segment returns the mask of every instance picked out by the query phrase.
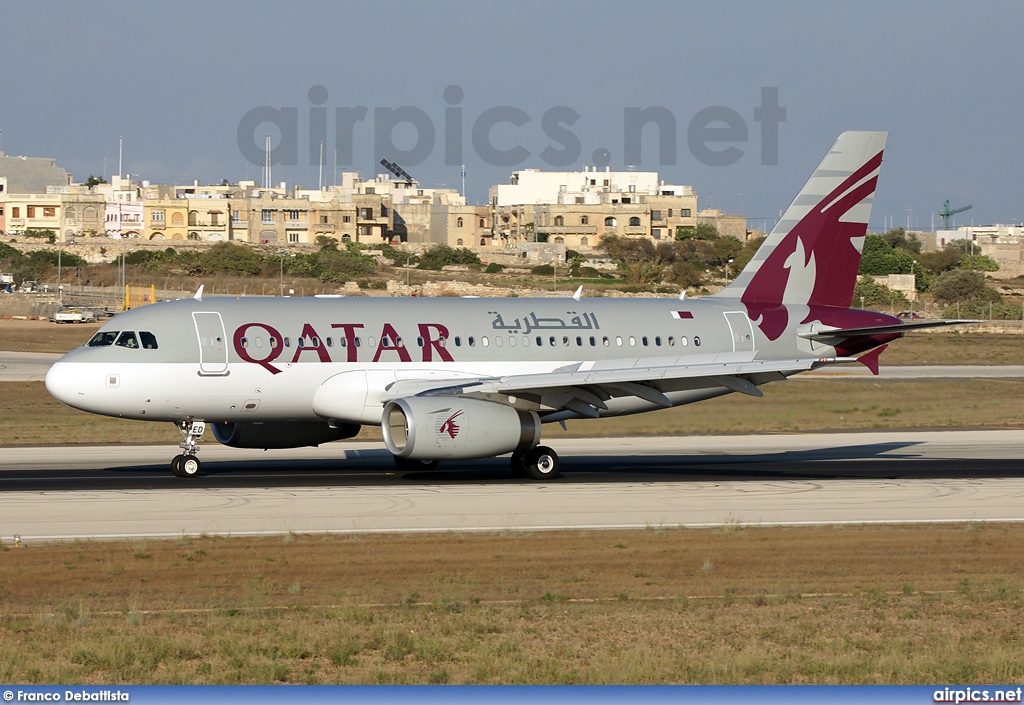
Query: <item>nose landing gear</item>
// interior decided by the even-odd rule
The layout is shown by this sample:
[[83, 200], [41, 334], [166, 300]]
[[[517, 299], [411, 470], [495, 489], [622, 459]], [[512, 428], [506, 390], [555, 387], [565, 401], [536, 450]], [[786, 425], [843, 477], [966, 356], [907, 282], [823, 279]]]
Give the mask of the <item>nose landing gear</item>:
[[171, 462], [171, 470], [175, 476], [184, 478], [197, 476], [201, 473], [202, 465], [200, 461], [196, 456], [200, 449], [198, 443], [205, 430], [206, 424], [203, 420], [186, 419], [176, 424], [183, 440], [178, 444], [184, 452], [174, 457]]

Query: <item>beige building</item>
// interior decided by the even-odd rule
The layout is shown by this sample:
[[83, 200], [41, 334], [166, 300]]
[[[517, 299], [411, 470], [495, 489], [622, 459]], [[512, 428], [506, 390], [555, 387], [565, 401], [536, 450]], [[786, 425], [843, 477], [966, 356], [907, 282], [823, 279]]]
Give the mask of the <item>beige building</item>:
[[547, 241], [585, 252], [598, 247], [602, 237], [610, 235], [672, 241], [678, 227], [696, 227], [697, 197], [692, 186], [670, 185], [659, 179], [656, 172], [616, 172], [586, 168], [581, 172], [542, 172], [532, 169], [514, 172], [510, 184], [492, 187], [490, 197], [493, 213], [495, 242], [511, 247], [518, 242]]

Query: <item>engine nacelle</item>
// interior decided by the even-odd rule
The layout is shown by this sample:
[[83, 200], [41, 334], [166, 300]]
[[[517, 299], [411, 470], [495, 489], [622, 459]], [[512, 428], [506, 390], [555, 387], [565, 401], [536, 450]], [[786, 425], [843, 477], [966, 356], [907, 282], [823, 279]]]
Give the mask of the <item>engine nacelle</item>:
[[303, 421], [301, 422], [277, 422], [211, 423], [213, 434], [217, 441], [226, 446], [238, 448], [280, 449], [312, 446], [353, 437], [359, 432], [361, 426], [354, 424], [339, 424], [335, 427], [330, 426], [327, 422]]
[[389, 401], [383, 409], [382, 429], [386, 447], [395, 455], [402, 458], [429, 460], [485, 458], [516, 451], [526, 451], [540, 442], [541, 424], [538, 415], [532, 411], [522, 411], [509, 406], [487, 401], [449, 397], [411, 397]]

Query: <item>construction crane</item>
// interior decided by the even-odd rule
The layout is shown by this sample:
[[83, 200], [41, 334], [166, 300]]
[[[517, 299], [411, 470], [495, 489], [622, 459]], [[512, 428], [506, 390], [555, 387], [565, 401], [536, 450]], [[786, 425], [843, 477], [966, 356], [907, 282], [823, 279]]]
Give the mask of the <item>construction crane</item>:
[[945, 200], [942, 208], [939, 213], [940, 216], [943, 221], [945, 230], [951, 230], [951, 219], [953, 215], [966, 211], [972, 208], [974, 206], [970, 205], [954, 209], [950, 209], [950, 200]]

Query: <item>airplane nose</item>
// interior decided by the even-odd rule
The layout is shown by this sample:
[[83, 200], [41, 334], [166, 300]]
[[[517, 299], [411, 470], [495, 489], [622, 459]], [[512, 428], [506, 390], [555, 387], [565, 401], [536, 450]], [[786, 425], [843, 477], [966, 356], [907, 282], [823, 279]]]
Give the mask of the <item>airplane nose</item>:
[[57, 361], [49, 369], [45, 378], [45, 385], [48, 391], [52, 396], [65, 404], [74, 408], [82, 408], [85, 401], [85, 388], [80, 364], [68, 362]]

